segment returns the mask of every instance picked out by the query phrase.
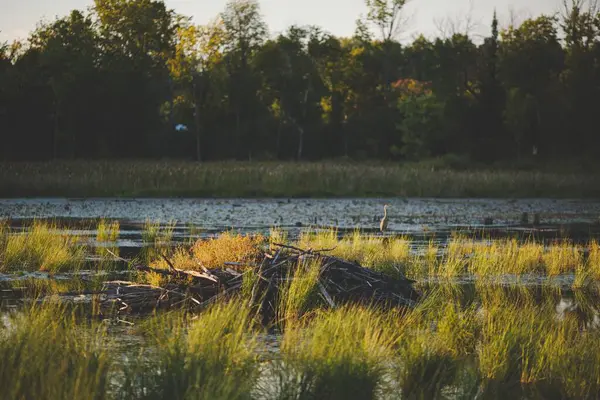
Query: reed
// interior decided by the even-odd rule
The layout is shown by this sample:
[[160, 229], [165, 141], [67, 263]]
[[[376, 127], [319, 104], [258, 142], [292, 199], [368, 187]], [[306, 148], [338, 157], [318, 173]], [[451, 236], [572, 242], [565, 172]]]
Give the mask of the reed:
[[[259, 248], [265, 244], [266, 238], [259, 234], [246, 235], [236, 234], [229, 232], [224, 232], [217, 237], [206, 240], [200, 240], [195, 243], [191, 250], [194, 258], [197, 262], [193, 269], [198, 269], [198, 263], [207, 268], [221, 268], [226, 262], [242, 264], [239, 269], [244, 269], [243, 263], [253, 263], [260, 254]], [[235, 268], [235, 266], [230, 267]]]
[[84, 263], [84, 249], [79, 243], [78, 238], [60, 232], [56, 225], [35, 221], [26, 231], [20, 234], [5, 235], [0, 271], [10, 271], [21, 270], [34, 271], [38, 270], [54, 272], [70, 270], [78, 270]]
[[145, 244], [150, 245], [162, 245], [169, 244], [172, 240], [173, 235], [175, 226], [175, 222], [170, 222], [166, 225], [162, 225], [159, 221], [154, 221], [146, 220], [143, 227], [142, 234], [142, 239]]
[[0, 328], [0, 385], [2, 389], [2, 397], [8, 399], [73, 399], [82, 398], [100, 400], [109, 398], [109, 372], [111, 368], [111, 357], [105, 346], [103, 330], [99, 327], [81, 325], [76, 321], [75, 312], [68, 307], [54, 302], [47, 302], [40, 305], [36, 305], [12, 316]]
[[117, 241], [119, 235], [120, 229], [120, 225], [119, 221], [113, 221], [109, 223], [105, 219], [101, 219], [97, 227], [97, 231], [96, 240], [99, 242], [113, 242]]
[[128, 366], [123, 372], [125, 378], [119, 397], [125, 399], [162, 399], [166, 398], [185, 399], [251, 399], [259, 377], [258, 349], [258, 331], [253, 328], [253, 317], [247, 305], [239, 301], [216, 304], [202, 313], [197, 319], [191, 320], [179, 314], [156, 318], [146, 326], [147, 344], [156, 350], [148, 359], [148, 354], [142, 350], [136, 366]]
[[75, 197], [122, 196], [143, 197], [154, 196], [225, 197], [275, 197], [338, 196], [451, 197], [491, 197], [495, 198], [536, 197], [599, 198], [599, 177], [592, 174], [502, 170], [485, 170], [459, 171], [422, 165], [390, 163], [345, 163], [331, 162], [309, 163], [268, 163], [229, 162], [199, 163], [172, 161], [111, 161], [69, 161], [41, 163], [1, 163], [0, 168], [0, 187], [6, 188], [4, 196], [71, 196]]
[[308, 324], [289, 327], [284, 334], [281, 350], [284, 362], [278, 366], [279, 370], [277, 389], [279, 394], [276, 398], [312, 398], [345, 399], [350, 398], [375, 399], [386, 390], [387, 364], [393, 353], [393, 345], [397, 339], [396, 335], [390, 328], [389, 316], [374, 309], [354, 306], [346, 306], [327, 312], [319, 312]]
[[320, 272], [320, 263], [312, 261], [298, 261], [298, 265], [295, 269], [291, 269], [286, 283], [280, 293], [278, 301], [278, 325], [283, 329], [289, 325], [297, 324], [301, 318], [311, 310], [315, 309], [319, 302], [317, 297]]
[[400, 277], [405, 275], [414, 259], [411, 250], [411, 242], [408, 238], [402, 237], [385, 238], [365, 235], [357, 230], [350, 235], [339, 238], [339, 232], [333, 230], [303, 232], [296, 245], [302, 248], [323, 249], [329, 249], [327, 253], [337, 257], [355, 261], [366, 267], [383, 272], [392, 276]]

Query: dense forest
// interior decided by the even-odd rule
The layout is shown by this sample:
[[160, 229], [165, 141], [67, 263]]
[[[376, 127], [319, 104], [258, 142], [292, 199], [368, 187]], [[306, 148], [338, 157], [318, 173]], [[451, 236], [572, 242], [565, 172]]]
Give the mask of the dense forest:
[[172, 158], [204, 160], [313, 160], [346, 157], [353, 159], [411, 160], [450, 155], [477, 161], [519, 160], [535, 157], [551, 160], [562, 158], [591, 158], [600, 153], [600, 132], [595, 124], [600, 110], [600, 9], [586, 0], [568, 0], [555, 15], [543, 15], [500, 30], [496, 16], [489, 16], [489, 34], [481, 41], [456, 28], [435, 39], [420, 36], [407, 45], [399, 43], [396, 33], [402, 28], [405, 0], [366, 0], [368, 13], [357, 21], [355, 36], [340, 39], [315, 26], [294, 26], [274, 38], [262, 18], [259, 3], [253, 0], [232, 0], [212, 24], [201, 26], [167, 8], [161, 0], [97, 0], [89, 11], [73, 11], [68, 16], [39, 24], [26, 41], [0, 44], [0, 160], [22, 160], [140, 158]]

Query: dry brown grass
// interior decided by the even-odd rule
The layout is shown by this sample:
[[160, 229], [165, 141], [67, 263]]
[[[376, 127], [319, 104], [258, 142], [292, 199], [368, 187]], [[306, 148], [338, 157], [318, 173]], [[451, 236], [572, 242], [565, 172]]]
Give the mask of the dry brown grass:
[[[260, 254], [259, 246], [266, 244], [266, 238], [262, 235], [258, 234], [254, 235], [243, 235], [226, 232], [213, 239], [203, 240], [198, 241], [192, 248], [192, 254], [195, 259], [207, 268], [215, 268], [222, 267], [225, 262], [248, 263], [254, 261]], [[191, 269], [198, 268], [197, 262], [195, 266], [190, 265]]]

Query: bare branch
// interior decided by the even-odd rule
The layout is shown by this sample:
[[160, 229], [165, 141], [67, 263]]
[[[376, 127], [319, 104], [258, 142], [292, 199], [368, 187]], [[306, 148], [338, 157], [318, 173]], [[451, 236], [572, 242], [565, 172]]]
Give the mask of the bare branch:
[[474, 19], [474, 0], [470, 0], [468, 8], [466, 11], [461, 10], [453, 17], [449, 16], [434, 19], [434, 24], [439, 36], [443, 38], [449, 38], [455, 35], [460, 34], [467, 36], [473, 36], [480, 25], [480, 23]]
[[366, 0], [366, 4], [368, 9], [367, 20], [373, 25], [375, 29], [379, 31], [380, 36], [383, 41], [397, 40], [399, 36], [405, 29], [412, 17], [404, 12], [408, 0]]

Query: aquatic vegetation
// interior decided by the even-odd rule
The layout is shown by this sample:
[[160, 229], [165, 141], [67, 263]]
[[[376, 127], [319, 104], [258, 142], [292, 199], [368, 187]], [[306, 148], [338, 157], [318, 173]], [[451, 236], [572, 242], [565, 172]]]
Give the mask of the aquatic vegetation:
[[[259, 235], [240, 235], [228, 232], [215, 238], [169, 250], [169, 261], [180, 270], [222, 267], [225, 262], [241, 263], [229, 267], [245, 272], [243, 265], [255, 261], [260, 251], [279, 241], [305, 248], [328, 249], [328, 253], [362, 263], [392, 276], [404, 274], [423, 280], [418, 284], [424, 295], [414, 308], [380, 308], [363, 304], [331, 304], [320, 289], [321, 263], [300, 260], [296, 268], [276, 278], [282, 290], [268, 302], [275, 315], [263, 319], [254, 297], [264, 294], [255, 287], [270, 285], [262, 271], [253, 270], [243, 275], [240, 297], [222, 299], [195, 314], [172, 312], [124, 321], [105, 313], [106, 331], [84, 320], [99, 313], [81, 308], [76, 316], [66, 306], [33, 303], [25, 311], [6, 318], [0, 313], [0, 382], [10, 398], [47, 398], [45, 390], [55, 398], [76, 398], [84, 393], [98, 393], [97, 399], [213, 398], [217, 399], [392, 398], [521, 398], [595, 398], [600, 391], [600, 315], [598, 295], [600, 248], [595, 240], [583, 246], [566, 240], [547, 243], [510, 239], [478, 240], [456, 235], [445, 246], [433, 241], [415, 250], [410, 239], [367, 235], [358, 231], [343, 235], [334, 230], [305, 232], [293, 243], [281, 232], [273, 230], [269, 239]], [[25, 276], [5, 285], [20, 288], [27, 297], [99, 289], [104, 279], [40, 280]], [[3, 261], [12, 237], [36, 237], [26, 248], [36, 248], [41, 239], [59, 242], [66, 252], [83, 252], [81, 244], [48, 225], [39, 224], [21, 235], [0, 232]], [[118, 356], [100, 346], [112, 324], [135, 324], [128, 329], [114, 329], [115, 339], [135, 337], [136, 348]], [[526, 275], [544, 277], [549, 282], [573, 279], [574, 291], [565, 284], [524, 284]], [[172, 278], [146, 273], [143, 282], [164, 287]], [[154, 258], [153, 268], [170, 268], [163, 258]], [[24, 383], [37, 377], [31, 386]]]
[[97, 227], [97, 233], [96, 240], [99, 242], [115, 242], [118, 238], [120, 230], [120, 225], [119, 221], [113, 221], [109, 224], [108, 222], [103, 219], [101, 219]]
[[82, 265], [84, 260], [84, 250], [77, 238], [62, 232], [54, 225], [42, 222], [35, 221], [28, 230], [20, 234], [11, 234], [6, 236], [0, 257], [0, 271], [8, 271], [23, 270], [34, 271], [38, 270], [54, 272], [79, 269]]
[[347, 306], [331, 311], [317, 313], [311, 321], [306, 324], [289, 326], [285, 331], [281, 349], [283, 361], [279, 366], [277, 387], [280, 393], [276, 398], [316, 398], [339, 399], [357, 398], [364, 399], [376, 399], [386, 388], [387, 363], [393, 353], [393, 346], [398, 336], [392, 331], [388, 315], [373, 309], [353, 306]]
[[284, 327], [290, 324], [298, 323], [301, 317], [315, 307], [319, 303], [316, 297], [318, 290], [320, 271], [321, 264], [313, 261], [298, 261], [298, 265], [296, 269], [290, 269], [290, 276], [287, 277], [287, 282], [279, 296], [278, 319], [279, 326]]
[[64, 305], [47, 302], [40, 305], [36, 304], [19, 313], [8, 318], [0, 327], [0, 385], [2, 389], [2, 397], [8, 399], [67, 399], [88, 398], [100, 400], [109, 398], [109, 372], [112, 360], [103, 342], [103, 332], [98, 326], [80, 326], [75, 320], [74, 312]]
[[5, 194], [11, 196], [71, 196], [78, 197], [115, 196], [146, 197], [150, 196], [229, 197], [269, 197], [346, 196], [443, 197], [491, 197], [496, 198], [519, 197], [566, 197], [571, 198], [598, 197], [598, 177], [594, 175], [535, 171], [487, 170], [458, 171], [445, 168], [433, 168], [429, 165], [386, 163], [350, 163], [324, 162], [318, 163], [228, 162], [199, 163], [175, 161], [155, 162], [110, 160], [112, 161], [67, 161], [43, 163], [3, 163], [0, 169], [0, 186], [6, 188]]
[[259, 377], [259, 368], [257, 348], [259, 331], [253, 328], [253, 316], [246, 305], [238, 300], [214, 305], [193, 320], [187, 320], [181, 315], [158, 317], [146, 325], [146, 334], [149, 338], [149, 345], [155, 347], [155, 353], [147, 360], [143, 351], [140, 354], [140, 361], [133, 367], [124, 369], [125, 381], [118, 397], [125, 399], [162, 399], [166, 398], [185, 399], [249, 399]]
[[364, 266], [394, 276], [404, 276], [414, 258], [411, 252], [411, 241], [404, 237], [392, 237], [386, 238], [379, 236], [366, 235], [357, 230], [353, 234], [339, 238], [339, 233], [335, 230], [326, 230], [322, 231], [310, 231], [302, 233], [296, 244], [299, 248], [319, 250], [327, 250], [326, 254], [349, 260], [355, 261]]
[[[191, 250], [193, 256], [196, 261], [196, 266], [190, 269], [198, 269], [198, 263], [207, 268], [215, 268], [222, 267], [226, 262], [230, 262], [244, 264], [244, 263], [253, 262], [260, 253], [259, 246], [263, 245], [266, 241], [265, 237], [259, 234], [251, 235], [247, 235], [235, 234], [231, 232], [224, 232], [217, 237], [206, 240], [200, 240], [195, 243]], [[244, 265], [241, 265], [242, 270]]]
[[[436, 245], [432, 240], [423, 251], [413, 251], [411, 240], [404, 237], [383, 237], [364, 234], [358, 231], [348, 235], [341, 235], [335, 230], [307, 231], [301, 234], [295, 245], [302, 248], [326, 249], [328, 254], [355, 261], [365, 266], [385, 273], [391, 276], [408, 276], [413, 279], [432, 277], [452, 279], [464, 276], [473, 276], [489, 278], [500, 278], [506, 275], [524, 276], [529, 274], [552, 277], [569, 274], [575, 274], [575, 286], [579, 287], [585, 282], [600, 279], [600, 247], [594, 240], [586, 246], [573, 244], [568, 240], [555, 241], [546, 245], [532, 241], [520, 242], [514, 239], [478, 240], [455, 234], [444, 247]], [[587, 251], [588, 257], [583, 256]]]
[[145, 244], [152, 245], [162, 245], [169, 244], [172, 240], [174, 230], [175, 226], [175, 222], [171, 222], [163, 226], [159, 221], [153, 222], [149, 220], [146, 220], [142, 232], [142, 239]]

